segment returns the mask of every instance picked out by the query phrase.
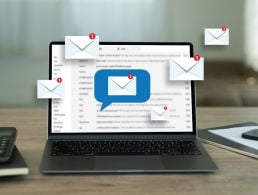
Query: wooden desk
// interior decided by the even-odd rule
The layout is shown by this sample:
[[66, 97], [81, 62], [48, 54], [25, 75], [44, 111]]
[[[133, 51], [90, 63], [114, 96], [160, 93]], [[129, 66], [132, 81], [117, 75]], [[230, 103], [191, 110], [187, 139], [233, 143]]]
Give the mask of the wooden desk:
[[[30, 175], [23, 177], [18, 177], [0, 178], [0, 194], [7, 195], [28, 194], [30, 195], [49, 194], [114, 194], [124, 195], [129, 194], [157, 194], [161, 195], [168, 194], [185, 194], [190, 195], [212, 194], [216, 195], [227, 194], [249, 194], [258, 194], [258, 161], [254, 159], [244, 156], [209, 145], [203, 144], [220, 169], [215, 174], [113, 174], [105, 175], [101, 174], [95, 175], [69, 175], [65, 176], [61, 175], [51, 176], [47, 176], [40, 174], [39, 167], [46, 138], [47, 126], [47, 110], [36, 108], [0, 109], [0, 110], [0, 126], [16, 126], [18, 130], [18, 134], [17, 145], [29, 166], [30, 170]], [[198, 108], [198, 128], [204, 128], [235, 123], [251, 121], [258, 122], [258, 108]]]

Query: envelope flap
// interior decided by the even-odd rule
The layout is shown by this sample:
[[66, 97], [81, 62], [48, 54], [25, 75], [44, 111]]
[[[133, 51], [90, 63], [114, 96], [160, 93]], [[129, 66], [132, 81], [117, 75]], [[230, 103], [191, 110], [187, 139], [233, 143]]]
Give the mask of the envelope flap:
[[173, 58], [172, 61], [173, 61], [184, 70], [187, 71], [188, 71], [200, 62], [202, 59], [198, 61], [195, 61], [194, 58]]
[[155, 108], [152, 110], [160, 116], [161, 116], [167, 111], [162, 108]]
[[218, 28], [218, 29], [213, 28], [215, 29], [207, 29], [207, 30], [211, 35], [217, 39], [223, 34], [227, 31], [221, 31], [223, 30]]
[[83, 49], [93, 41], [95, 41], [88, 38], [90, 37], [86, 36], [66, 36], [66, 38], [70, 40], [70, 41], [81, 49]]
[[134, 78], [132, 79], [130, 79], [126, 76], [116, 76], [114, 77], [115, 76], [109, 78], [114, 82], [121, 88], [123, 88], [127, 86], [128, 84], [134, 80]]
[[39, 82], [44, 86], [51, 91], [52, 91], [59, 85], [61, 85], [59, 83], [54, 80], [40, 80]]

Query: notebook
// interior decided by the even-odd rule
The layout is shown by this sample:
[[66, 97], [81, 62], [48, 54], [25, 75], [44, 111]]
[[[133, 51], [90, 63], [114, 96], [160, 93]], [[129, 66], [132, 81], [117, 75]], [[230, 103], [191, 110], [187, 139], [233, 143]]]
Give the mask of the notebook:
[[241, 134], [246, 131], [253, 129], [254, 127], [258, 127], [258, 123], [254, 123], [248, 122], [249, 123], [244, 123], [236, 124], [225, 126], [215, 127], [206, 129], [202, 129], [198, 131], [198, 136], [200, 141], [214, 145], [228, 150], [242, 154], [248, 156], [258, 159], [258, 152], [257, 145], [258, 141], [250, 140], [242, 138], [241, 139]]
[[17, 148], [16, 145], [13, 150], [13, 153], [11, 158], [8, 162], [4, 163], [0, 163], [0, 176], [10, 176], [27, 175], [29, 172], [29, 170], [27, 165]]

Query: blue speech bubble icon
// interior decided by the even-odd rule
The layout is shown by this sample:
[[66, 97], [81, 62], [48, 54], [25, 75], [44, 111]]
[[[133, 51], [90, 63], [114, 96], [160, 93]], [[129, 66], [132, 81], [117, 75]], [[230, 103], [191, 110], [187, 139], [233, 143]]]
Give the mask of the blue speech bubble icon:
[[96, 72], [94, 78], [94, 93], [96, 101], [102, 102], [101, 111], [111, 104], [114, 103], [139, 103], [146, 102], [150, 97], [150, 74], [146, 70], [140, 69], [104, 69]]

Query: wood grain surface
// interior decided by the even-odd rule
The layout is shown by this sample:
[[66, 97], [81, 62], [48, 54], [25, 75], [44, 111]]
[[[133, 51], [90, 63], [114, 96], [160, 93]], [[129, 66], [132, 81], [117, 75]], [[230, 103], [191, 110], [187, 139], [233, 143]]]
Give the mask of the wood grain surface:
[[[15, 126], [18, 130], [17, 145], [19, 149], [29, 166], [30, 172], [29, 176], [17, 177], [4, 177], [0, 178], [0, 195], [33, 195], [46, 194], [50, 195], [55, 194], [87, 194], [105, 195], [110, 194], [124, 195], [129, 194], [139, 194], [143, 195], [152, 194], [157, 194], [161, 195], [170, 194], [182, 194], [193, 195], [212, 194], [216, 195], [227, 194], [232, 194], [236, 195], [241, 194], [258, 194], [258, 161], [252, 158], [248, 157], [215, 147], [207, 144], [203, 144], [218, 166], [220, 170], [211, 174], [203, 174], [199, 173], [191, 174], [103, 174], [61, 175], [47, 176], [40, 173], [39, 168], [46, 139], [47, 129], [47, 110], [42, 108], [0, 108], [0, 126]], [[198, 128], [205, 128], [222, 125], [244, 122], [258, 122], [258, 108], [231, 108], [206, 107], [197, 109]]]

